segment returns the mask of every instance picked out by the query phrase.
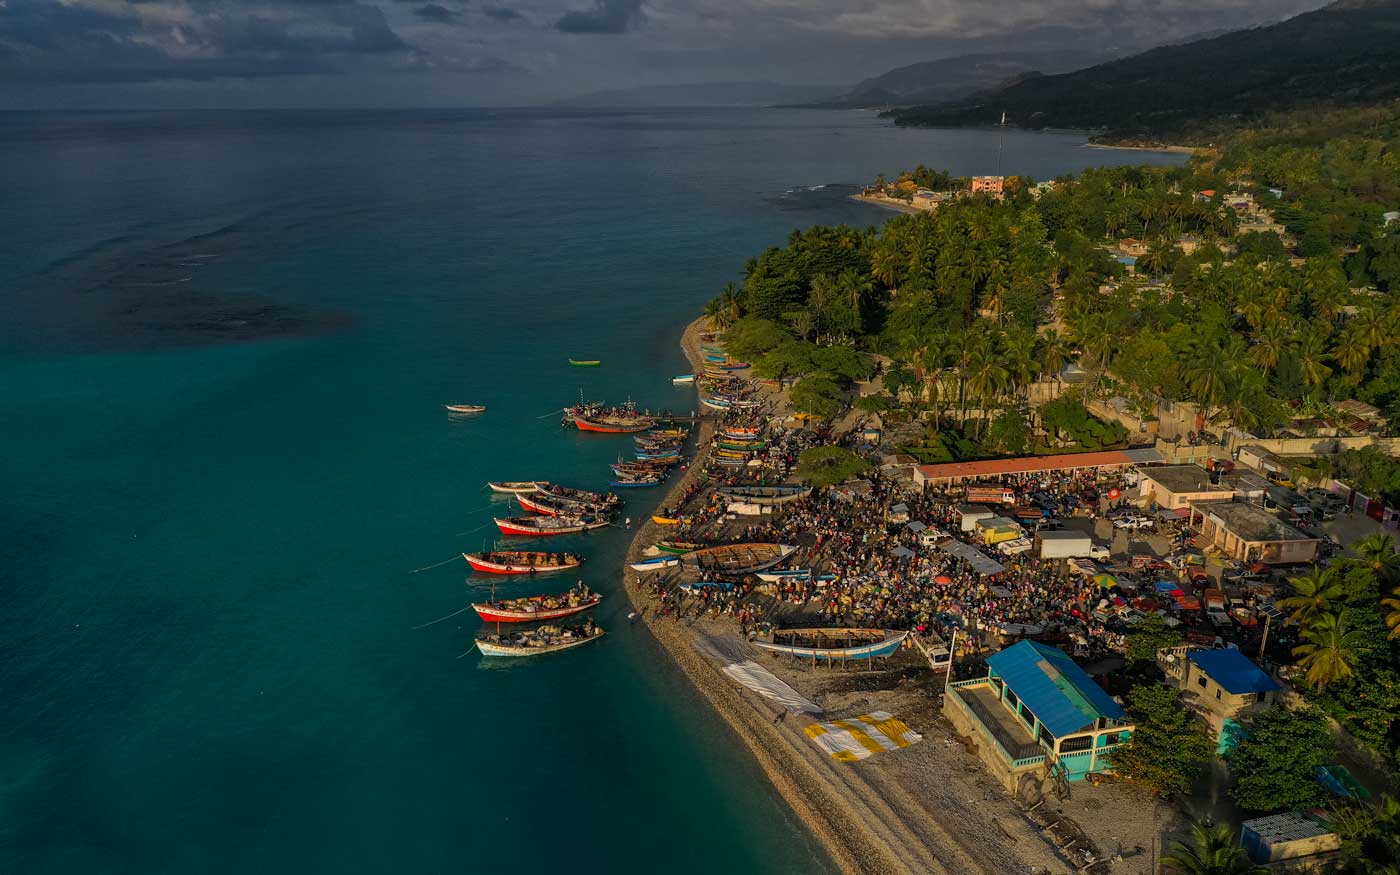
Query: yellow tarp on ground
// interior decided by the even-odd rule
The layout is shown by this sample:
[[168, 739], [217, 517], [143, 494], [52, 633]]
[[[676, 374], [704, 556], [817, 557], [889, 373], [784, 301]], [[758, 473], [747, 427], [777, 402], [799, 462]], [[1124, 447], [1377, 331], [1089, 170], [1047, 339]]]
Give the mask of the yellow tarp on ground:
[[809, 725], [804, 732], [817, 746], [837, 760], [845, 762], [857, 761], [884, 751], [900, 749], [922, 740], [921, 736], [887, 712], [876, 711], [869, 714], [847, 719]]

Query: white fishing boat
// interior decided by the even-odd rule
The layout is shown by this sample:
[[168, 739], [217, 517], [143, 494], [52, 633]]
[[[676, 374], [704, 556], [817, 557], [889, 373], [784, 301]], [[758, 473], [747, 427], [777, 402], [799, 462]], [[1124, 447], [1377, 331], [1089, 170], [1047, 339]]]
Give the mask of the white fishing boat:
[[640, 572], [649, 572], [677, 566], [681, 560], [678, 555], [664, 554], [630, 563], [629, 566], [632, 570]]
[[806, 659], [827, 661], [842, 660], [865, 660], [888, 657], [896, 653], [910, 633], [906, 631], [871, 629], [817, 628], [777, 630], [751, 639], [750, 643], [759, 648], [773, 652], [783, 653]]
[[550, 485], [548, 481], [500, 481], [498, 482], [488, 482], [489, 488], [494, 492], [506, 494], [527, 494], [542, 491]]
[[451, 413], [458, 414], [473, 414], [485, 412], [486, 407], [481, 405], [457, 404], [450, 403], [443, 405], [445, 409]]
[[503, 634], [480, 634], [476, 640], [476, 646], [483, 656], [496, 657], [533, 657], [575, 648], [600, 639], [604, 634], [604, 630], [595, 624], [589, 622], [579, 626], [560, 626], [546, 625], [532, 631]]
[[694, 383], [696, 379], [696, 375], [692, 374], [687, 374], [685, 375], [680, 375], [672, 378], [673, 384], [689, 384]]

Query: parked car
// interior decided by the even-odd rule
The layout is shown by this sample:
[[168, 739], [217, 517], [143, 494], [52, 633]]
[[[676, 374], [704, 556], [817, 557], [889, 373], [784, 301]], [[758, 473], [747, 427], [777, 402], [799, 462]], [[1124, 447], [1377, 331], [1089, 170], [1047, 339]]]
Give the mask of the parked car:
[[1099, 562], [1109, 562], [1111, 559], [1111, 552], [1108, 547], [1100, 544], [1095, 544], [1090, 549], [1089, 558]]

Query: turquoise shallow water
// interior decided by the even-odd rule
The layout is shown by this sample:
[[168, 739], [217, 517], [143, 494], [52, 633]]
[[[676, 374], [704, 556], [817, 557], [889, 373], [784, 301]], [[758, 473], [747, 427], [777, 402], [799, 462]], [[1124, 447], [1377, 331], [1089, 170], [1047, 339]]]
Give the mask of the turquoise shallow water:
[[[690, 409], [694, 395], [668, 382], [687, 368], [676, 344], [681, 326], [757, 250], [814, 221], [879, 222], [885, 213], [847, 201], [841, 185], [922, 162], [967, 174], [992, 169], [996, 133], [897, 131], [863, 113], [689, 111], [682, 113], [250, 113], [0, 116], [0, 286], [11, 318], [0, 320], [0, 693], [0, 872], [495, 872], [556, 857], [574, 871], [826, 873], [831, 865], [783, 809], [729, 733], [705, 711], [642, 631], [628, 628], [617, 576], [626, 536], [614, 531], [549, 543], [588, 554], [584, 580], [610, 594], [596, 617], [612, 634], [595, 646], [526, 665], [488, 665], [468, 650], [477, 622], [466, 615], [416, 630], [486, 592], [463, 563], [407, 574], [482, 544], [503, 504], [483, 490], [485, 479], [547, 478], [597, 489], [626, 441], [565, 432], [549, 413], [583, 394]], [[1007, 133], [1005, 168], [1043, 176], [1104, 162], [1180, 159], [1085, 150], [1074, 135]], [[438, 406], [449, 399], [487, 404], [488, 414], [451, 423]], [[631, 516], [643, 516], [655, 496], [633, 490]], [[568, 356], [602, 358], [599, 370], [569, 369]]]

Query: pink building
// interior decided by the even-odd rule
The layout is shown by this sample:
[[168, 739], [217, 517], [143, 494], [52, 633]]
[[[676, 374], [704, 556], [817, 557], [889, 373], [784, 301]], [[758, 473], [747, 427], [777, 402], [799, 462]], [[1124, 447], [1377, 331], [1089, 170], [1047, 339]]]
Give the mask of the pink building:
[[997, 197], [1002, 196], [1005, 176], [974, 176], [971, 180], [971, 190], [972, 194], [987, 193]]

